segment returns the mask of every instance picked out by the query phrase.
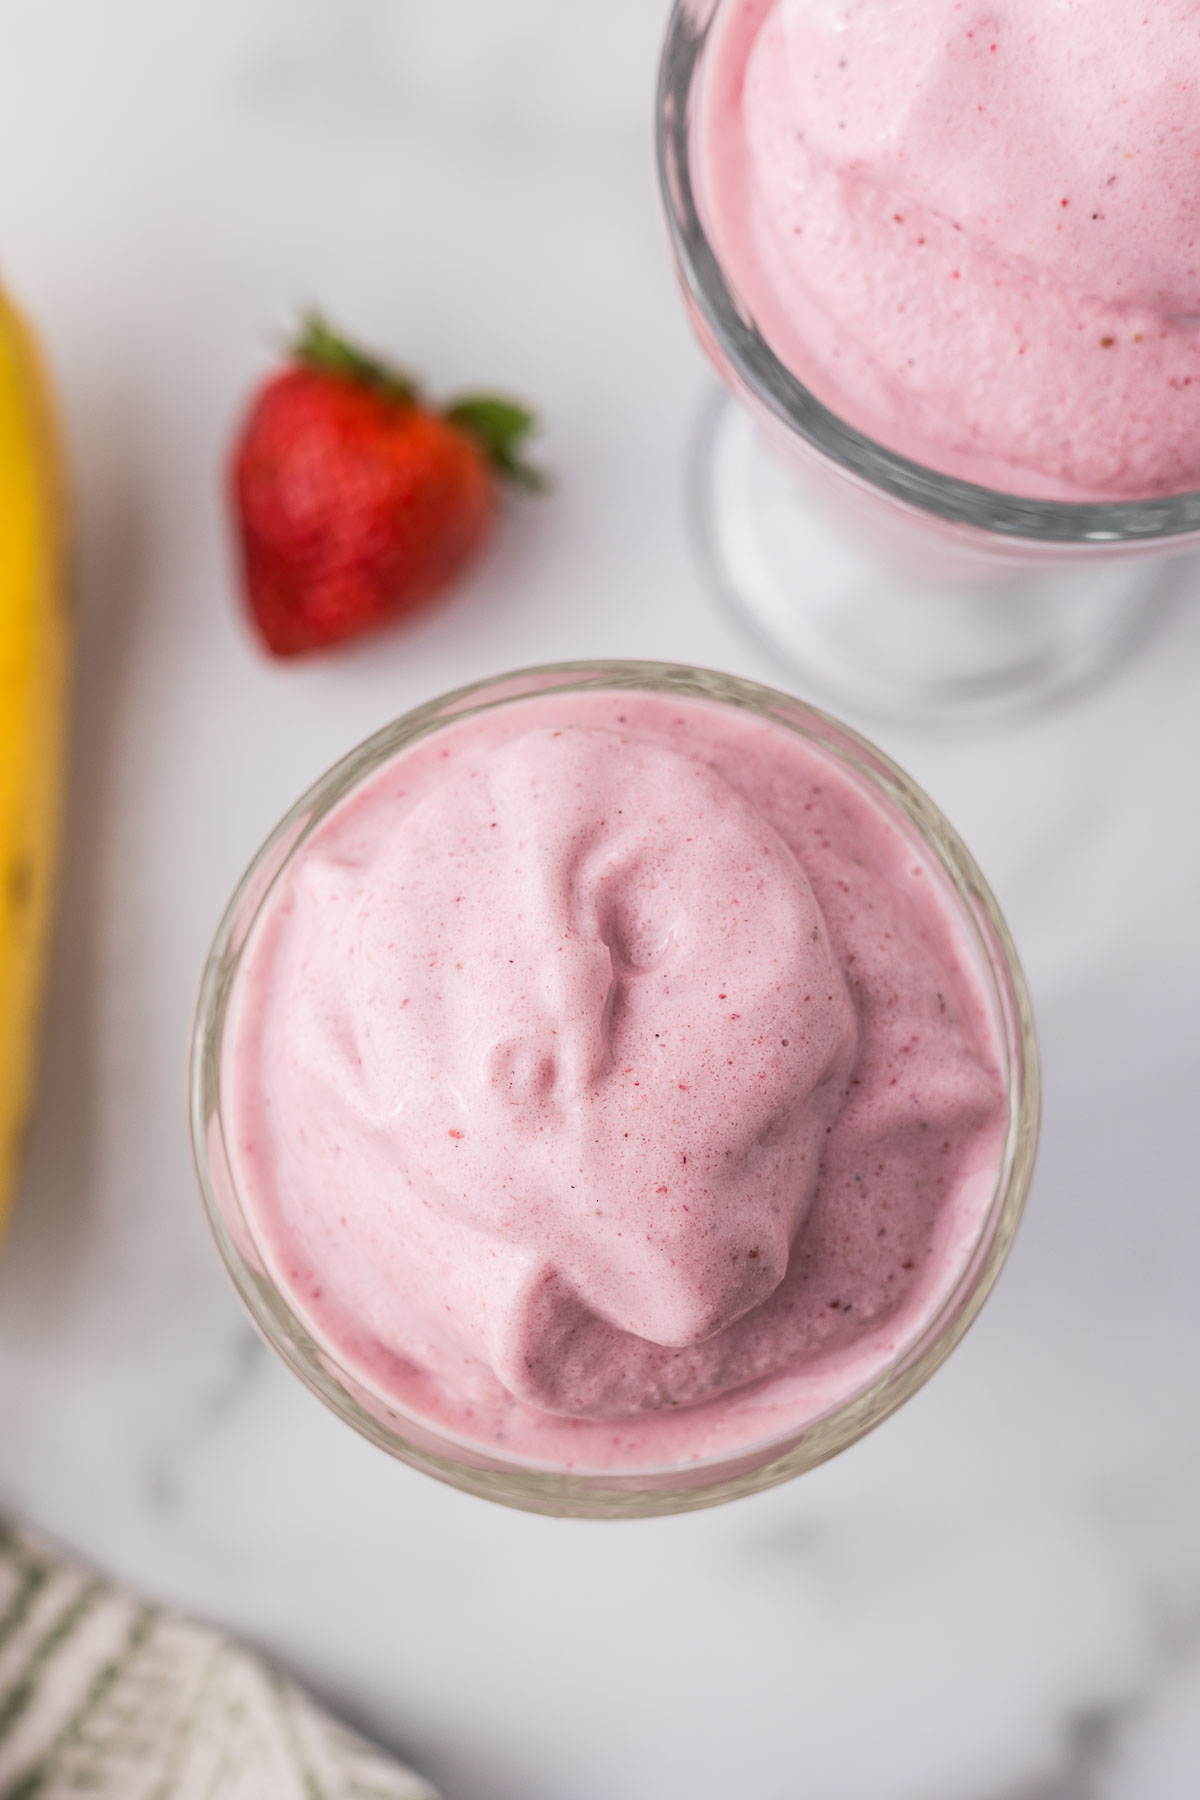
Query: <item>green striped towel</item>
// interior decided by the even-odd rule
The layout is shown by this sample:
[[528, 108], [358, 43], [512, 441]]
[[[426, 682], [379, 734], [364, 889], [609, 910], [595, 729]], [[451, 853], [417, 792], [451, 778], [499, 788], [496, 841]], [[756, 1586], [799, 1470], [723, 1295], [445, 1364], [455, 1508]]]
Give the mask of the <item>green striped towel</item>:
[[139, 1603], [19, 1533], [0, 1527], [0, 1800], [237, 1800], [438, 1800], [427, 1784], [334, 1722], [292, 1683], [216, 1633]]

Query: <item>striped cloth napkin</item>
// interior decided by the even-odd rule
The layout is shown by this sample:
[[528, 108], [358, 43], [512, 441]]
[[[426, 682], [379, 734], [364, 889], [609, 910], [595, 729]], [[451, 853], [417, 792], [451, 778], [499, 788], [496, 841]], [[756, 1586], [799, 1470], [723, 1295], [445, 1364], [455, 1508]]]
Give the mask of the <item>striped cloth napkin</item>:
[[294, 1684], [221, 1636], [130, 1598], [21, 1533], [0, 1526], [0, 1800], [227, 1800], [438, 1800], [426, 1783], [330, 1719]]

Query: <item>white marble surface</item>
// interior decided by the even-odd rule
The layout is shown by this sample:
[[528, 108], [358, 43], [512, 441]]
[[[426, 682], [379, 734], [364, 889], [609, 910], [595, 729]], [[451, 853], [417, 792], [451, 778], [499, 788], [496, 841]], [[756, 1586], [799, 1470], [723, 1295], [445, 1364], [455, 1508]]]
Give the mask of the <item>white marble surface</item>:
[[[1200, 1215], [1196, 1188], [1200, 622], [1193, 604], [1106, 690], [1051, 719], [959, 745], [886, 737], [952, 815], [988, 870], [1023, 947], [1038, 1004], [1047, 1062], [1048, 1129], [1028, 1222], [996, 1297], [955, 1359], [903, 1413], [845, 1457], [787, 1489], [710, 1514], [637, 1526], [544, 1522], [458, 1496], [388, 1461], [331, 1418], [256, 1343], [209, 1243], [188, 1169], [182, 1075], [189, 1010], [206, 942], [233, 881], [274, 818], [336, 753], [409, 704], [466, 679], [537, 659], [615, 652], [695, 660], [771, 679], [774, 671], [701, 591], [684, 532], [680, 469], [709, 380], [678, 307], [654, 200], [647, 125], [663, 0], [206, 0], [0, 0], [0, 261], [45, 328], [65, 394], [77, 464], [84, 623], [71, 839], [39, 1119], [22, 1204], [0, 1267], [0, 1502], [149, 1591], [245, 1633], [465, 1800], [1184, 1800], [1200, 1790]], [[311, 299], [422, 365], [438, 384], [502, 381], [543, 404], [559, 493], [512, 516], [494, 555], [449, 603], [409, 632], [326, 664], [271, 668], [251, 648], [233, 606], [217, 477], [235, 412], [291, 306]]]

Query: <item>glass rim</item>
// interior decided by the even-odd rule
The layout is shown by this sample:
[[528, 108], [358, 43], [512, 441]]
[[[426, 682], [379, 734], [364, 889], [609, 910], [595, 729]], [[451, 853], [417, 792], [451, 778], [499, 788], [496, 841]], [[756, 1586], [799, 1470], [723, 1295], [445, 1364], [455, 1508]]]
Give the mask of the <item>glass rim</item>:
[[[194, 1170], [217, 1249], [255, 1325], [293, 1372], [339, 1416], [390, 1454], [456, 1487], [524, 1510], [582, 1517], [648, 1516], [702, 1508], [782, 1482], [835, 1455], [882, 1422], [930, 1377], [971, 1325], [1003, 1266], [1024, 1209], [1036, 1154], [1041, 1108], [1040, 1065], [1030, 997], [1019, 958], [998, 904], [969, 851], [934, 802], [892, 759], [852, 728], [808, 703], [762, 684], [689, 665], [631, 660], [588, 660], [539, 665], [468, 684], [412, 709], [365, 739], [312, 784], [262, 843], [225, 909], [206, 960], [193, 1020], [188, 1079], [189, 1123]], [[987, 1216], [953, 1284], [915, 1335], [873, 1380], [828, 1411], [791, 1430], [692, 1462], [647, 1469], [549, 1468], [532, 1460], [499, 1455], [411, 1412], [367, 1386], [313, 1337], [267, 1269], [247, 1257], [222, 1203], [222, 1183], [236, 1207], [247, 1243], [254, 1245], [229, 1168], [221, 1094], [223, 1034], [241, 955], [276, 884], [313, 831], [367, 777], [401, 751], [464, 718], [544, 693], [647, 690], [728, 705], [769, 718], [804, 737], [890, 804], [946, 879], [974, 939], [1003, 1051], [1010, 1120]], [[209, 1136], [216, 1125], [222, 1169], [215, 1171]]]
[[723, 0], [674, 0], [659, 72], [656, 117], [656, 146], [659, 186], [678, 269], [687, 294], [729, 364], [736, 381], [788, 431], [854, 479], [882, 491], [893, 500], [945, 520], [1009, 538], [1054, 544], [1135, 545], [1174, 540], [1200, 531], [1200, 490], [1142, 500], [1098, 501], [1041, 500], [1013, 494], [946, 475], [884, 446], [843, 420], [790, 371], [765, 341], [729, 283], [703, 222], [692, 178], [692, 98], [708, 33]]

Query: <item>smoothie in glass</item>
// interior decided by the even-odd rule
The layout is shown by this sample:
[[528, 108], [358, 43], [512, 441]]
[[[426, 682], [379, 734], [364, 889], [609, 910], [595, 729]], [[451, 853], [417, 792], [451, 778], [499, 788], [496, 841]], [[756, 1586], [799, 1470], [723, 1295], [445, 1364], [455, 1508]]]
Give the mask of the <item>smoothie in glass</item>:
[[527, 677], [531, 692], [496, 683], [492, 700], [418, 722], [393, 753], [370, 753], [325, 809], [299, 811], [231, 911], [245, 933], [227, 979], [219, 942], [198, 1027], [198, 1069], [220, 1094], [217, 1114], [197, 1113], [197, 1151], [216, 1212], [238, 1219], [227, 1254], [251, 1302], [265, 1284], [305, 1342], [300, 1371], [324, 1392], [318, 1366], [423, 1441], [490, 1465], [614, 1479], [760, 1463], [875, 1390], [991, 1283], [999, 1208], [1019, 1211], [1036, 1100], [1013, 1085], [1014, 1023], [967, 900], [947, 872], [952, 835], [927, 801], [922, 821], [863, 743], [787, 698], [721, 677], [614, 665]]
[[938, 0], [916, 7], [893, 0], [726, 0], [713, 31], [697, 120], [697, 165], [712, 238], [730, 282], [779, 359], [842, 418], [876, 441], [940, 473], [1012, 494], [1071, 501], [1153, 498], [1200, 488], [1200, 252], [1195, 173], [1200, 160], [1200, 68], [1194, 0], [1135, 7], [1118, 0], [1009, 0], [989, 5]]

